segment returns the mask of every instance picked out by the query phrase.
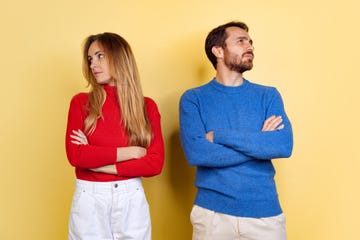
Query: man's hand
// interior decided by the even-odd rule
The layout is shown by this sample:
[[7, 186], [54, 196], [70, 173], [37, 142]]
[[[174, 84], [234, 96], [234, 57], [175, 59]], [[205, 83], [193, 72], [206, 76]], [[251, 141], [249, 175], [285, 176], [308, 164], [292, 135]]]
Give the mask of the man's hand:
[[284, 124], [281, 124], [282, 122], [283, 121], [281, 116], [274, 116], [274, 115], [265, 120], [262, 130], [263, 131], [271, 131], [280, 130], [284, 128]]
[[207, 133], [206, 133], [205, 137], [209, 142], [213, 142], [214, 137], [214, 133], [215, 132], [211, 131]]

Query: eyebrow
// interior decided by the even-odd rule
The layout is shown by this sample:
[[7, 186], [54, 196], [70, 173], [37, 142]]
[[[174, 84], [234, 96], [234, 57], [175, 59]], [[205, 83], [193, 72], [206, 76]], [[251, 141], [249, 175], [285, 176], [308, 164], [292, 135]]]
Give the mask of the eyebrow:
[[[105, 52], [98, 50], [100, 51], [95, 52], [94, 56], [96, 56], [102, 53], [103, 53]], [[89, 54], [88, 57], [88, 59], [91, 59], [92, 58]]]
[[246, 36], [239, 36], [235, 38], [240, 39], [249, 39], [250, 41], [250, 38]]
[[250, 43], [253, 44], [253, 40], [249, 37], [245, 36], [239, 36], [235, 38], [238, 39], [245, 40], [243, 39], [249, 40]]

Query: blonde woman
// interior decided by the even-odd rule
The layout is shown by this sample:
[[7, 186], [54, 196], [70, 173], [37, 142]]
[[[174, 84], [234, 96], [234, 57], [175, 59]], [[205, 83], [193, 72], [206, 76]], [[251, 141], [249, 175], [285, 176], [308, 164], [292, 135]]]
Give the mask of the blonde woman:
[[85, 40], [83, 51], [83, 73], [91, 88], [88, 93], [79, 93], [72, 98], [68, 115], [68, 120], [66, 136], [66, 150], [68, 159], [71, 165], [75, 167], [76, 177], [76, 188], [73, 199], [69, 222], [69, 239], [74, 240], [84, 239], [88, 240], [93, 239], [151, 239], [151, 226], [149, 209], [142, 185], [141, 177], [151, 177], [161, 173], [164, 161], [164, 146], [160, 123], [160, 116], [156, 103], [151, 99], [143, 96], [136, 63], [131, 48], [124, 38], [114, 33], [104, 33], [90, 36]]

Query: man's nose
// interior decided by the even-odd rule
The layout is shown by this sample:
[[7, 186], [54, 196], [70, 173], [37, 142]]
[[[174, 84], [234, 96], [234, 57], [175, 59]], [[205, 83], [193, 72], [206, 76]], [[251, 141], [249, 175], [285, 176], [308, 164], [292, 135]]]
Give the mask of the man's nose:
[[253, 51], [254, 49], [254, 48], [253, 44], [249, 42], [248, 50]]

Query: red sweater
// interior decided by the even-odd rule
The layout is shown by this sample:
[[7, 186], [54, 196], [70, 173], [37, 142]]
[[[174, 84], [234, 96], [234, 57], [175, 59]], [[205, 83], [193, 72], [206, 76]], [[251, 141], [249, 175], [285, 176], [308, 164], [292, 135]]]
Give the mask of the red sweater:
[[[104, 182], [111, 181], [123, 180], [135, 177], [148, 177], [160, 174], [164, 163], [164, 144], [162, 136], [160, 121], [160, 114], [156, 104], [151, 98], [145, 98], [146, 109], [148, 118], [151, 124], [153, 138], [145, 156], [139, 159], [130, 160], [116, 163], [117, 147], [124, 147], [128, 146], [128, 135], [123, 126], [120, 120], [121, 115], [118, 103], [116, 87], [104, 86], [106, 93], [106, 99], [102, 108], [103, 118], [98, 119], [96, 128], [92, 135], [87, 136], [89, 145], [78, 145], [71, 143], [71, 138], [72, 130], [80, 130], [84, 131], [84, 121], [87, 116], [87, 112], [85, 108], [89, 94], [87, 93], [80, 93], [74, 96], [71, 101], [68, 116], [68, 121], [66, 135], [66, 152], [70, 164], [76, 168], [76, 177], [83, 180]], [[118, 174], [116, 175], [94, 172], [89, 169], [112, 164], [116, 164]]]

